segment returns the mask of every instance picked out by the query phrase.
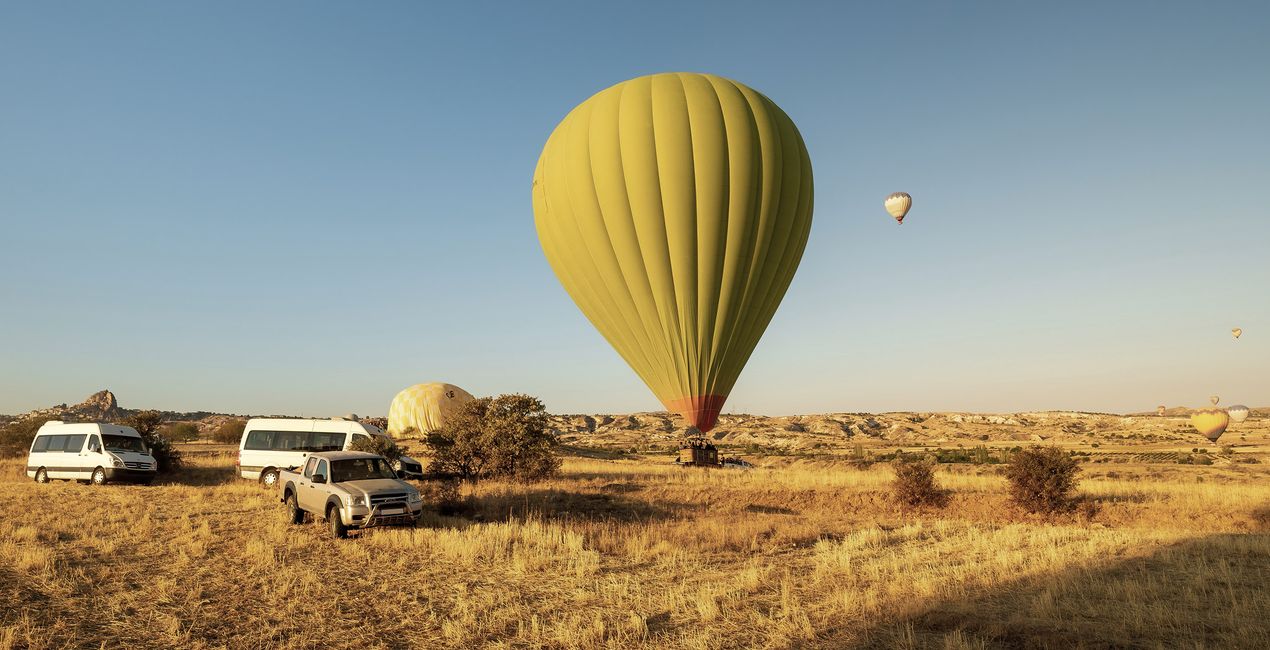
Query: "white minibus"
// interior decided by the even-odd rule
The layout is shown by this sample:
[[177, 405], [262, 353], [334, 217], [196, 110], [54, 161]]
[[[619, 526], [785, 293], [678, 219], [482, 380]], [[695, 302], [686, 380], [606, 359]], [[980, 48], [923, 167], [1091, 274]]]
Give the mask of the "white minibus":
[[46, 483], [51, 479], [60, 479], [86, 481], [99, 485], [114, 481], [127, 481], [149, 484], [156, 475], [157, 463], [149, 453], [140, 435], [133, 428], [101, 423], [65, 423], [61, 421], [48, 421], [38, 430], [30, 449], [26, 470], [27, 476], [40, 483]]
[[[240, 443], [237, 464], [241, 478], [256, 480], [271, 488], [276, 485], [279, 469], [293, 468], [304, 464], [307, 455], [312, 452], [349, 450], [356, 438], [374, 436], [389, 437], [376, 426], [344, 418], [321, 419], [254, 418], [247, 422]], [[400, 476], [410, 478], [422, 478], [422, 465], [414, 459], [403, 456], [395, 468]]]

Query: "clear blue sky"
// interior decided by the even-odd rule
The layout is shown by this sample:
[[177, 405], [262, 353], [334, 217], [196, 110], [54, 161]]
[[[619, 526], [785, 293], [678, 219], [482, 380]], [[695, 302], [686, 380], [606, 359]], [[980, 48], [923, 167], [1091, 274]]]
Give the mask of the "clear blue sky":
[[[0, 15], [0, 413], [77, 401], [107, 386], [129, 407], [323, 415], [384, 414], [395, 391], [418, 381], [447, 380], [478, 394], [529, 392], [560, 413], [659, 409], [652, 395], [574, 307], [543, 259], [533, 227], [530, 188], [535, 159], [552, 128], [576, 104], [617, 81], [660, 71], [702, 71], [735, 78], [769, 95], [797, 122], [811, 151], [817, 194], [812, 236], [794, 283], [724, 410], [768, 413], [901, 410], [1148, 409], [1159, 403], [1196, 406], [1217, 392], [1229, 403], [1270, 404], [1270, 81], [1270, 6], [1265, 3], [718, 3], [517, 3], [3, 3]], [[882, 211], [881, 200], [896, 189], [913, 193], [916, 206], [901, 228]]]

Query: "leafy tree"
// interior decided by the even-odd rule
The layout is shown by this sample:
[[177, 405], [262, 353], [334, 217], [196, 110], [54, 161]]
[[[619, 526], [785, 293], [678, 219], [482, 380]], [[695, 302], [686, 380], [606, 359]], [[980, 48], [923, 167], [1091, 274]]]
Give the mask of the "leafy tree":
[[429, 472], [473, 481], [488, 478], [503, 478], [527, 481], [548, 477], [557, 473], [561, 462], [556, 453], [558, 442], [555, 436], [547, 431], [548, 417], [541, 400], [521, 393], [476, 399], [466, 403], [450, 417], [443, 428], [428, 435], [425, 442], [431, 453]]
[[244, 420], [229, 420], [224, 422], [213, 431], [211, 437], [214, 442], [224, 444], [236, 444], [240, 443], [246, 424]]
[[192, 423], [186, 422], [168, 424], [160, 429], [164, 437], [173, 442], [187, 442], [198, 439], [199, 435], [198, 427]]
[[1072, 496], [1077, 482], [1079, 470], [1078, 461], [1057, 447], [1036, 447], [1018, 451], [1013, 455], [1005, 473], [1010, 485], [1010, 492], [1014, 501], [1028, 511], [1049, 513], [1070, 510], [1074, 504]]
[[10, 422], [7, 426], [0, 430], [0, 456], [4, 457], [25, 455], [29, 451], [35, 435], [41, 426], [54, 418], [50, 417], [42, 417]]
[[349, 446], [349, 450], [375, 453], [394, 463], [402, 457], [403, 453], [400, 447], [390, 438], [376, 435], [367, 437], [358, 435]]
[[162, 416], [159, 412], [151, 410], [138, 412], [123, 421], [123, 425], [133, 428], [141, 435], [150, 453], [156, 460], [159, 473], [172, 473], [181, 468], [183, 463], [180, 452], [176, 450], [171, 441], [162, 434], [158, 430], [163, 421]]

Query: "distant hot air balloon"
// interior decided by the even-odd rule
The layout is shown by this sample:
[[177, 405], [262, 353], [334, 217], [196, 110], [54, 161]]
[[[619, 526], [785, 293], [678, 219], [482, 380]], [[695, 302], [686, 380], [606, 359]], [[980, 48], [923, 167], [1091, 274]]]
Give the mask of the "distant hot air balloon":
[[447, 418], [463, 404], [474, 398], [470, 393], [454, 385], [443, 383], [425, 383], [412, 386], [399, 392], [391, 402], [388, 418], [388, 432], [391, 437], [402, 437], [412, 430], [420, 436], [436, 430], [442, 426]]
[[1229, 426], [1230, 418], [1224, 409], [1201, 409], [1193, 411], [1190, 418], [1191, 425], [1202, 435], [1212, 442], [1216, 442]]
[[1220, 397], [1216, 395], [1213, 395], [1209, 397], [1211, 404], [1215, 406], [1219, 403], [1220, 399]]
[[709, 74], [669, 73], [636, 78], [605, 89], [574, 108], [551, 133], [536, 166], [532, 191], [536, 227], [541, 246], [555, 274], [579, 308], [669, 410], [680, 413], [701, 432], [709, 432], [740, 373], [777, 308], [798, 266], [810, 232], [813, 193], [812, 170], [807, 150], [793, 121], [767, 97], [737, 82]]
[[888, 196], [884, 202], [884, 206], [888, 213], [901, 225], [905, 217], [911, 208], [912, 202], [912, 198], [908, 193], [902, 192], [896, 192]]
[[1242, 423], [1248, 416], [1250, 412], [1249, 408], [1243, 405], [1233, 405], [1226, 409], [1232, 422], [1237, 423]]
[[1240, 328], [1233, 328], [1231, 331], [1234, 338], [1237, 339], [1242, 335], [1242, 329]]
[[1166, 411], [1166, 406], [1160, 404], [1157, 408], [1157, 415], [1161, 417], [1165, 415]]

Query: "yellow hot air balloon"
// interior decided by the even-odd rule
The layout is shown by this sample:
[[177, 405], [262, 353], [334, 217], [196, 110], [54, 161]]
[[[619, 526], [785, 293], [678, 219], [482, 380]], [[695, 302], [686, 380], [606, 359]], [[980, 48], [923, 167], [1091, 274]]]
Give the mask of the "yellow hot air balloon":
[[1215, 406], [1219, 403], [1220, 399], [1220, 397], [1216, 395], [1213, 395], [1209, 397], [1211, 404]]
[[897, 192], [889, 195], [884, 202], [884, 206], [888, 213], [901, 225], [905, 217], [911, 208], [912, 202], [912, 198], [908, 193], [902, 192]]
[[1231, 331], [1234, 338], [1237, 339], [1242, 335], [1242, 329], [1240, 328], [1233, 328]]
[[454, 385], [443, 383], [422, 383], [404, 389], [395, 396], [390, 406], [388, 420], [388, 432], [390, 436], [401, 437], [414, 432], [420, 435], [427, 434], [441, 427], [447, 418], [463, 404], [474, 398], [470, 393]]
[[1242, 423], [1248, 416], [1250, 412], [1249, 408], [1243, 405], [1233, 405], [1226, 409], [1226, 410], [1230, 418], [1233, 423]]
[[1212, 408], [1214, 409], [1200, 409], [1192, 412], [1190, 419], [1191, 425], [1202, 435], [1212, 442], [1216, 442], [1229, 426], [1230, 418], [1226, 411], [1222, 409]]
[[605, 89], [574, 108], [552, 132], [538, 161], [533, 180], [533, 205], [539, 242], [555, 274], [580, 309], [670, 411], [678, 412], [703, 433], [712, 428], [727, 396], [790, 284], [808, 239], [812, 215], [813, 181], [808, 152], [794, 123], [771, 99], [738, 82], [709, 74], [669, 73], [636, 78]]

